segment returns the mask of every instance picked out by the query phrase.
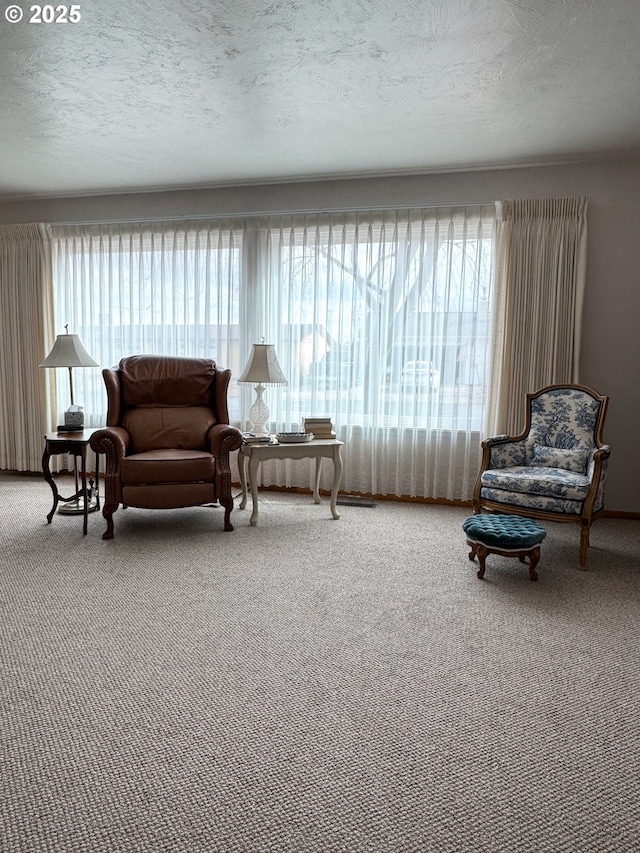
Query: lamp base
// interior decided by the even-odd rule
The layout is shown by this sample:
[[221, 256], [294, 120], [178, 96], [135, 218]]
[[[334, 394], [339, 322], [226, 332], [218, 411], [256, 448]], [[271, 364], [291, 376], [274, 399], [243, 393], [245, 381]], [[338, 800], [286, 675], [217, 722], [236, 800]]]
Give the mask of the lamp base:
[[249, 421], [253, 424], [252, 431], [258, 435], [268, 433], [267, 429], [267, 425], [270, 415], [269, 409], [263, 400], [264, 385], [259, 384], [255, 387], [256, 393], [256, 400], [249, 410]]
[[[82, 497], [77, 497], [63, 503], [60, 503], [57, 510], [58, 513], [64, 515], [84, 515], [85, 509], [85, 499]], [[87, 506], [87, 512], [90, 513], [95, 511], [99, 508], [96, 495], [90, 497]]]

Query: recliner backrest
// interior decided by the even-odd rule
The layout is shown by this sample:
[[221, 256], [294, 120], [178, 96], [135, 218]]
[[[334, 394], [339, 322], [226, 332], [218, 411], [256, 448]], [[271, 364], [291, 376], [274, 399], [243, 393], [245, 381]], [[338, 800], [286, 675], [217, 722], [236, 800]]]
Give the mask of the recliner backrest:
[[214, 362], [204, 359], [171, 357], [148, 355], [123, 357], [119, 364], [123, 402], [125, 407], [156, 406], [212, 406], [213, 396], [213, 385], [216, 367]]
[[119, 424], [128, 431], [130, 438], [129, 453], [139, 453], [151, 450], [172, 449], [208, 450], [208, 430], [217, 423], [214, 388], [216, 375], [216, 366], [212, 360], [147, 355], [125, 357], [120, 361], [117, 371], [120, 397]]

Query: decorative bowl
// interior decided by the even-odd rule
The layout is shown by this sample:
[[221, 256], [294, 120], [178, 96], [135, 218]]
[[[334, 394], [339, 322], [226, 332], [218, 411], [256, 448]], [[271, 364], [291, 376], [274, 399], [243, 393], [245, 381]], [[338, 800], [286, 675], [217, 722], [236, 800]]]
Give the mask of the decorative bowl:
[[280, 443], [301, 443], [310, 441], [314, 439], [314, 435], [312, 433], [302, 432], [279, 432], [276, 436]]

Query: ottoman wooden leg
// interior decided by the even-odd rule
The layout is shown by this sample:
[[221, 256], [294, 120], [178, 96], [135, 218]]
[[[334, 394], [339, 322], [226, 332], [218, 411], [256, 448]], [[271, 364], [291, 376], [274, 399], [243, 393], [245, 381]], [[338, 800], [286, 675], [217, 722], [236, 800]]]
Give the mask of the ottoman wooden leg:
[[532, 549], [530, 556], [529, 571], [531, 581], [538, 581], [538, 575], [536, 571], [536, 567], [540, 559], [540, 546], [536, 546], [536, 547]]
[[477, 548], [477, 543], [472, 542], [469, 540], [467, 540], [467, 543], [470, 547], [470, 552], [468, 556], [468, 557], [470, 561], [474, 561], [476, 556]]
[[484, 576], [485, 570], [485, 563], [487, 554], [487, 550], [485, 546], [481, 544], [476, 544], [476, 552], [478, 557], [479, 565], [479, 569], [477, 573], [477, 577], [481, 580]]

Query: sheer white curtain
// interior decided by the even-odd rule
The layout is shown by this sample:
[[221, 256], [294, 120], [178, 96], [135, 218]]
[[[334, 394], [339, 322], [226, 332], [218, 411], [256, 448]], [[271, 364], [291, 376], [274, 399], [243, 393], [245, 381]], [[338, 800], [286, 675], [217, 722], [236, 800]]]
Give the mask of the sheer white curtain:
[[[243, 426], [254, 390], [235, 384], [252, 346], [262, 338], [273, 344], [291, 384], [285, 388], [267, 388], [265, 395], [272, 414], [271, 431], [297, 428], [304, 416], [329, 415], [347, 443], [343, 487], [356, 492], [468, 499], [475, 479], [486, 413], [493, 304], [493, 252], [494, 206], [453, 209], [318, 215], [258, 219], [60, 227], [52, 228], [57, 328], [68, 325], [102, 367], [116, 364], [123, 355], [148, 352], [211, 357], [234, 372], [229, 398], [231, 421]], [[106, 398], [99, 369], [75, 370], [76, 398], [84, 405], [87, 425], [104, 423]], [[308, 487], [311, 475], [305, 463], [279, 462], [262, 466], [264, 483]]]
[[48, 352], [55, 338], [53, 327], [50, 244], [47, 227], [41, 224], [0, 225], [0, 469], [25, 471], [41, 471], [44, 434], [55, 427], [54, 372], [38, 368]]
[[524, 427], [525, 394], [550, 384], [579, 381], [579, 364], [582, 311], [586, 274], [587, 224], [587, 198], [543, 198], [530, 200], [510, 200], [499, 203], [497, 230], [497, 299], [496, 316], [497, 338], [492, 371], [492, 397], [488, 424], [489, 432], [514, 434]]
[[[269, 405], [278, 429], [294, 429], [305, 416], [331, 416], [340, 437], [347, 441], [343, 490], [452, 499], [469, 499], [476, 477], [487, 408], [489, 365], [492, 348], [494, 205], [459, 208], [284, 217], [263, 222], [264, 258], [260, 289], [258, 333], [274, 344], [290, 386], [268, 389]], [[310, 484], [310, 471], [301, 476], [300, 463], [276, 462], [263, 466], [263, 482], [290, 486]]]
[[[243, 223], [235, 221], [209, 223], [184, 221], [113, 225], [52, 226], [56, 326], [60, 331], [65, 324], [80, 337], [88, 351], [102, 368], [116, 365], [123, 356], [150, 353], [213, 358], [223, 368], [230, 367], [235, 375], [239, 375], [241, 354], [239, 298], [243, 243]], [[87, 426], [103, 425], [106, 414], [106, 396], [100, 369], [75, 370], [74, 379], [77, 401], [84, 405]], [[230, 416], [237, 419], [240, 415], [238, 389], [235, 382], [230, 395]], [[66, 408], [67, 398], [61, 394], [61, 409]]]

